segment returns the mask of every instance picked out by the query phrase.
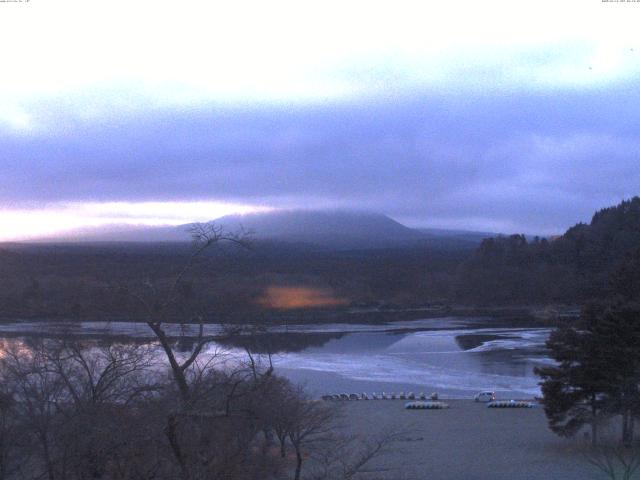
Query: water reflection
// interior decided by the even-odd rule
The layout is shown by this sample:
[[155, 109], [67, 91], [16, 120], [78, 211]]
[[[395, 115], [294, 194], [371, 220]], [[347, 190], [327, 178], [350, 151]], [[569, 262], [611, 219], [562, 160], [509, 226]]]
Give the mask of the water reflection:
[[455, 338], [456, 343], [464, 350], [469, 350], [474, 349], [481, 346], [485, 343], [490, 341], [502, 339], [509, 339], [518, 338], [513, 336], [490, 334], [463, 334], [461, 335], [457, 335]]
[[220, 345], [239, 349], [248, 350], [251, 352], [261, 354], [279, 354], [284, 353], [299, 352], [321, 348], [332, 340], [340, 339], [347, 335], [346, 333], [333, 332], [331, 333], [316, 333], [312, 334], [304, 333], [266, 333], [254, 335], [248, 335], [236, 336], [226, 339], [222, 339], [218, 341]]
[[[257, 354], [273, 354], [273, 360], [279, 372], [297, 381], [304, 381], [314, 394], [333, 393], [337, 390], [364, 391], [435, 391], [452, 396], [468, 396], [479, 390], [492, 389], [511, 394], [533, 395], [540, 392], [533, 371], [534, 366], [548, 360], [543, 346], [550, 330], [537, 328], [481, 327], [476, 319], [447, 322], [437, 321], [420, 321], [381, 325], [308, 325], [304, 327], [277, 327], [252, 335], [242, 335], [212, 343], [203, 354], [211, 356], [223, 349], [238, 358], [247, 350]], [[147, 326], [140, 324], [111, 326], [82, 324], [62, 329], [51, 328], [50, 324], [40, 324], [39, 330], [33, 322], [29, 324], [31, 334], [19, 334], [15, 329], [4, 334], [8, 342], [19, 342], [26, 348], [35, 347], [41, 338], [68, 336], [80, 337], [82, 342], [105, 345], [114, 342], [148, 343], [153, 341]], [[195, 330], [191, 327], [171, 326], [176, 334], [173, 341], [177, 351], [185, 354], [193, 350], [196, 335], [180, 335]], [[208, 326], [208, 332], [220, 331], [220, 326]]]

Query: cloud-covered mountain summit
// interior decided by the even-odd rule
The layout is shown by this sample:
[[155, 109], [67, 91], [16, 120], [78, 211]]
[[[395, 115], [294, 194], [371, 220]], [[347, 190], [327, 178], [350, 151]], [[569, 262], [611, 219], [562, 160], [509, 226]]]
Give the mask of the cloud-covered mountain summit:
[[317, 210], [318, 211], [292, 210], [225, 216], [215, 221], [226, 230], [233, 231], [244, 230], [261, 239], [344, 247], [355, 246], [386, 246], [413, 243], [424, 237], [419, 231], [409, 228], [382, 214], [362, 212]]
[[[401, 247], [413, 246], [427, 243], [440, 245], [465, 243], [470, 246], [478, 243], [491, 234], [449, 230], [425, 229], [412, 229], [383, 214], [370, 212], [342, 210], [283, 210], [277, 211], [225, 216], [212, 221], [215, 225], [220, 226], [225, 232], [246, 234], [252, 239], [259, 242], [271, 242], [317, 246], [325, 248], [346, 249]], [[44, 239], [80, 242], [186, 242], [190, 240], [190, 228], [192, 223], [178, 226], [163, 226], [109, 225], [78, 230], [53, 238]]]

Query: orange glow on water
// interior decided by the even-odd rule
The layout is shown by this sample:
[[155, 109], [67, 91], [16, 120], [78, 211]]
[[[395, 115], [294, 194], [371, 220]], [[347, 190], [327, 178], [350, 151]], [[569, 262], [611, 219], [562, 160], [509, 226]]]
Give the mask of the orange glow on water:
[[347, 303], [347, 299], [343, 298], [337, 297], [328, 289], [313, 287], [291, 287], [269, 286], [258, 302], [260, 305], [267, 308], [284, 310], [293, 309], [312, 308], [329, 307], [343, 305]]

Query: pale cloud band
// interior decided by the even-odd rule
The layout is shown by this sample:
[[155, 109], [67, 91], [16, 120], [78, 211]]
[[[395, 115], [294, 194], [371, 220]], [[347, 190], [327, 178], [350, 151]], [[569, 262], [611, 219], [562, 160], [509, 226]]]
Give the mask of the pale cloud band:
[[18, 209], [0, 210], [0, 241], [12, 241], [35, 240], [45, 238], [54, 239], [61, 234], [71, 234], [86, 227], [97, 227], [109, 225], [155, 226], [180, 225], [196, 222], [207, 222], [226, 215], [270, 211], [270, 207], [244, 205], [216, 202], [107, 202], [103, 203], [88, 202], [84, 203], [62, 203], [28, 209]]
[[371, 95], [403, 94], [406, 90], [464, 91], [542, 89], [565, 87], [597, 87], [606, 82], [627, 80], [640, 73], [637, 55], [632, 56], [640, 9], [631, 4], [606, 5], [600, 2], [579, 0], [523, 2], [502, 1], [418, 2], [327, 1], [213, 2], [117, 2], [98, 3], [60, 0], [4, 9], [0, 18], [0, 36], [3, 46], [3, 74], [0, 80], [0, 121], [15, 131], [55, 127], [55, 122], [47, 122], [46, 103], [63, 101], [73, 114], [85, 118], [159, 107], [194, 106], [208, 103], [229, 105], [283, 102], [307, 102], [346, 100]]
[[256, 208], [347, 207], [375, 209], [413, 225], [556, 234], [601, 207], [640, 192], [640, 39], [638, 35], [640, 4], [579, 1], [395, 2], [190, 2], [188, 7], [178, 2], [31, 2], [2, 9], [0, 38], [5, 46], [0, 87], [0, 224], [2, 238], [24, 238], [38, 233], [107, 223], [170, 224], [212, 219], [222, 214]]

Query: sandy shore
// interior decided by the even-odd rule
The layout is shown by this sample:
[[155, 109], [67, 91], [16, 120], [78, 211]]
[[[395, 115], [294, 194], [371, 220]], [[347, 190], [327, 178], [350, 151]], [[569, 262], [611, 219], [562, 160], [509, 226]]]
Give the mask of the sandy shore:
[[603, 478], [601, 473], [590, 465], [582, 453], [585, 440], [559, 438], [550, 431], [542, 408], [524, 409], [488, 409], [486, 405], [467, 400], [447, 400], [451, 407], [447, 410], [406, 410], [402, 400], [343, 402], [344, 421], [351, 433], [375, 435], [401, 430], [408, 432], [392, 447], [393, 451], [376, 460], [373, 466], [377, 473], [372, 473], [370, 478], [402, 480], [424, 479], [433, 480], [447, 479], [536, 480], [579, 480]]

